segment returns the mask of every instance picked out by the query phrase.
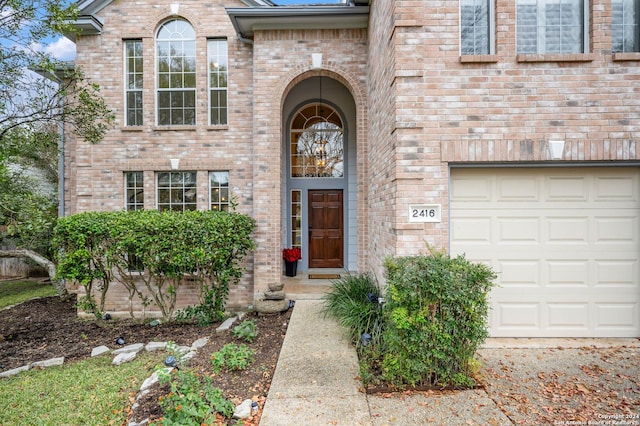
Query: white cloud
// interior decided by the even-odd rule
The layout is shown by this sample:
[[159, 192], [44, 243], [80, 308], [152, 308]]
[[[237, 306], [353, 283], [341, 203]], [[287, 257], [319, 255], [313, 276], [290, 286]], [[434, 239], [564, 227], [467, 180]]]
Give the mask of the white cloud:
[[49, 44], [43, 50], [48, 53], [53, 57], [59, 60], [68, 61], [75, 59], [76, 53], [76, 47], [74, 43], [65, 37], [61, 37]]

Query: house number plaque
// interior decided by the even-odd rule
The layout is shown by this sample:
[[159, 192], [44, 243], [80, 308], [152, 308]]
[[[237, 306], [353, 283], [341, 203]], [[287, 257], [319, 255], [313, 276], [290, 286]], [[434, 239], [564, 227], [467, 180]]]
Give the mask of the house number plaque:
[[421, 204], [417, 205], [409, 205], [409, 222], [420, 223], [441, 222], [441, 205], [437, 204]]

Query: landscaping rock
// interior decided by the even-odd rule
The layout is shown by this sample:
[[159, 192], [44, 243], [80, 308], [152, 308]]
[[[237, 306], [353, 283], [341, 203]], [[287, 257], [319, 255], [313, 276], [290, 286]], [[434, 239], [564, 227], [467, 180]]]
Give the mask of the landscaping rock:
[[140, 422], [131, 422], [127, 425], [130, 426], [144, 426], [148, 424], [149, 422], [149, 418], [145, 419]]
[[158, 382], [158, 376], [157, 372], [155, 372], [143, 382], [140, 388], [140, 391], [143, 392], [147, 390], [156, 383]]
[[17, 374], [21, 372], [26, 371], [30, 369], [30, 365], [27, 365], [19, 367], [0, 373], [0, 378], [9, 377]]
[[182, 359], [190, 352], [191, 352], [191, 347], [189, 346], [177, 346], [175, 349], [175, 354], [177, 358], [181, 360]]
[[125, 353], [129, 353], [133, 352], [136, 353], [143, 349], [145, 344], [139, 343], [136, 344], [134, 344], [128, 345], [114, 351], [113, 350], [113, 355], [117, 355]]
[[273, 282], [268, 285], [270, 291], [282, 291], [284, 286], [285, 285], [281, 282]]
[[91, 357], [99, 356], [110, 352], [110, 350], [107, 346], [103, 345], [101, 346], [100, 346], [93, 348], [91, 353]]
[[150, 342], [145, 346], [145, 350], [149, 352], [161, 350], [165, 350], [167, 343], [165, 342]]
[[233, 418], [238, 419], [244, 419], [248, 418], [252, 415], [251, 408], [252, 400], [250, 399], [245, 399], [241, 404], [236, 407], [234, 411]]
[[199, 339], [198, 339], [194, 342], [193, 343], [191, 347], [191, 351], [195, 351], [203, 347], [208, 343], [209, 339], [208, 337], [204, 337]]
[[289, 300], [285, 299], [286, 300], [255, 300], [255, 308], [256, 312], [266, 314], [284, 312], [289, 308]]
[[229, 330], [237, 318], [236, 317], [232, 317], [227, 319], [216, 329], [216, 332], [221, 332]]
[[120, 365], [124, 363], [129, 362], [136, 358], [137, 352], [124, 352], [126, 353], [121, 353], [115, 356], [115, 357], [112, 362], [113, 365]]
[[31, 364], [32, 369], [33, 368], [42, 368], [56, 366], [63, 365], [64, 363], [64, 357], [58, 357], [56, 358], [52, 358], [47, 360], [35, 362]]
[[267, 300], [284, 300], [286, 296], [284, 291], [268, 291], [264, 293], [264, 299]]
[[197, 351], [193, 350], [192, 350], [188, 352], [181, 357], [182, 362], [186, 362], [193, 358], [196, 355]]

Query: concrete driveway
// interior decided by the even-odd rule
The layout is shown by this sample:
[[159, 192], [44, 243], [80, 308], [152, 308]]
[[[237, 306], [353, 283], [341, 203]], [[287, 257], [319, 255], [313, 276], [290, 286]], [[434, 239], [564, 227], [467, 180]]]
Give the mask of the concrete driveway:
[[450, 392], [411, 392], [389, 395], [368, 395], [372, 425], [521, 425], [640, 425], [640, 341], [636, 339], [613, 339], [609, 340], [587, 339], [518, 339], [510, 340], [490, 339], [478, 354], [482, 364], [480, 375], [484, 387], [480, 389]]

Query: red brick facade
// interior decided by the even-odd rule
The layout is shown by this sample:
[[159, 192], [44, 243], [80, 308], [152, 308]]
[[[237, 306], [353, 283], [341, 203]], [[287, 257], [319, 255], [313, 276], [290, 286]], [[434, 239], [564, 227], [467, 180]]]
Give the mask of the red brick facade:
[[[182, 2], [178, 14], [194, 26], [197, 39], [197, 126], [162, 127], [155, 124], [154, 36], [160, 24], [172, 16], [170, 2], [112, 2], [96, 13], [104, 21], [101, 34], [77, 37], [77, 65], [94, 81], [117, 116], [117, 123], [100, 144], [92, 145], [68, 137], [65, 147], [65, 214], [96, 210], [120, 210], [124, 208], [124, 171], [144, 171], [145, 208], [155, 208], [155, 172], [170, 170], [170, 158], [180, 158], [180, 170], [198, 172], [198, 208], [207, 209], [207, 171], [229, 170], [231, 191], [238, 201], [238, 210], [257, 219], [257, 250], [247, 263], [247, 272], [240, 286], [232, 290], [230, 305], [245, 306], [281, 276], [283, 239], [284, 127], [283, 105], [288, 94], [304, 80], [320, 75], [346, 86], [355, 104], [356, 164], [357, 272], [371, 271], [379, 280], [384, 278], [382, 263], [386, 256], [412, 254], [426, 250], [426, 244], [447, 250], [449, 243], [448, 199], [449, 165], [468, 163], [552, 163], [548, 140], [565, 140], [562, 160], [567, 166], [595, 162], [626, 163], [640, 159], [636, 144], [640, 134], [640, 54], [611, 54], [611, 1], [589, 1], [589, 53], [578, 55], [516, 55], [515, 1], [495, 0], [495, 55], [460, 56], [459, 1], [371, 0], [368, 29], [300, 29], [256, 30], [251, 44], [238, 39], [224, 7], [244, 7], [242, 1]], [[207, 126], [207, 37], [227, 37], [229, 52], [229, 123], [224, 126]], [[124, 126], [123, 39], [142, 38], [144, 49], [144, 126], [133, 128]], [[408, 204], [426, 202], [442, 205], [442, 222], [427, 224], [408, 223]], [[312, 67], [311, 53], [323, 53], [322, 68]], [[114, 298], [112, 309], [124, 309], [121, 299]]]

